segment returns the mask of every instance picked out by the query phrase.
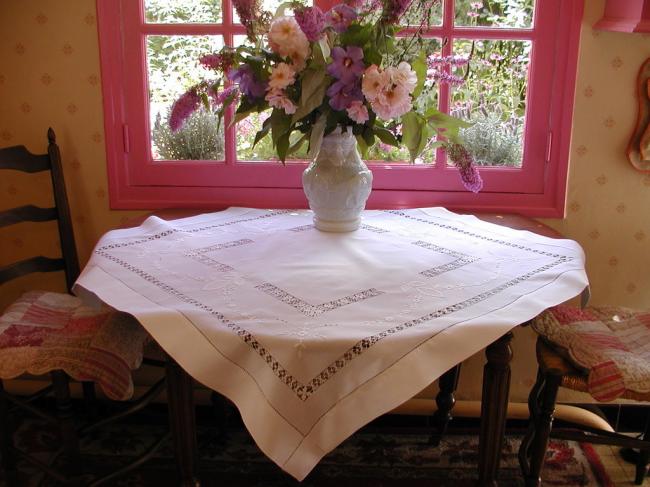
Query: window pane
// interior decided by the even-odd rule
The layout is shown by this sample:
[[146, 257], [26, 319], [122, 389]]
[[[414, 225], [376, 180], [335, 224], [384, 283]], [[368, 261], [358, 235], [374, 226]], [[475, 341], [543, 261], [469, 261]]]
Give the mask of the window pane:
[[471, 59], [468, 65], [454, 68], [454, 74], [466, 78], [465, 83], [453, 90], [451, 113], [473, 123], [472, 127], [462, 130], [461, 135], [467, 147], [480, 165], [521, 167], [526, 106], [527, 78], [531, 47], [531, 41], [509, 41], [499, 40], [481, 41], [457, 40], [454, 45], [455, 54], [467, 57], [471, 55]]
[[535, 0], [455, 0], [455, 7], [456, 11], [455, 20], [455, 24], [459, 26], [486, 27], [517, 28], [530, 28], [533, 23], [533, 16]]
[[203, 108], [194, 113], [176, 133], [172, 133], [169, 128], [169, 117], [171, 108], [175, 100], [189, 88], [201, 80], [209, 79], [210, 73], [199, 65], [198, 60], [202, 55], [216, 51], [223, 46], [222, 36], [172, 36], [152, 35], [147, 37], [147, 51], [151, 137], [151, 147], [153, 158], [157, 160], [224, 160], [224, 146], [223, 123], [218, 124], [217, 117]]
[[145, 0], [145, 14], [146, 22], [151, 23], [220, 23], [222, 19], [222, 0]]
[[422, 25], [429, 26], [438, 26], [442, 24], [442, 1], [437, 2], [433, 2], [430, 0], [413, 0], [412, 4], [400, 20], [400, 25], [418, 26]]
[[[262, 0], [261, 3], [263, 11], [267, 11], [274, 15], [281, 4], [288, 3], [284, 0]], [[233, 7], [233, 23], [240, 23], [239, 17], [235, 9]], [[293, 11], [291, 8], [287, 7], [285, 9], [285, 15], [292, 15]], [[307, 5], [311, 5], [314, 3], [311, 1], [304, 1], [303, 4]]]

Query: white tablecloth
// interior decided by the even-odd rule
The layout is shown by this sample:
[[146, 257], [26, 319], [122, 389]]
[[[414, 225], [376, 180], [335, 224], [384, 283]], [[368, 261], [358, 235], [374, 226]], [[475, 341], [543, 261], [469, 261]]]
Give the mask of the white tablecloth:
[[439, 208], [364, 212], [362, 228], [352, 233], [322, 233], [311, 225], [311, 212], [233, 208], [226, 211], [173, 221], [150, 217], [139, 228], [111, 231], [101, 239], [75, 288], [81, 294], [89, 292], [111, 306], [134, 315], [155, 339], [195, 379], [230, 398], [239, 408], [245, 424], [261, 449], [288, 473], [302, 480], [324, 455], [363, 425], [412, 397], [451, 367], [480, 350], [512, 328], [543, 311], [580, 293], [587, 284], [582, 249], [573, 241], [552, 239], [483, 222], [472, 216], [461, 216]]

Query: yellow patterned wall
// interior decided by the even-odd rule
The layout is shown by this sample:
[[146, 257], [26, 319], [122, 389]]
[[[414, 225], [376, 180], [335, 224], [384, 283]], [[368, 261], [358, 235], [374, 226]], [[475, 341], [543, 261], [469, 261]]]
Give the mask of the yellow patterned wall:
[[[108, 200], [95, 0], [1, 0], [0, 5], [0, 146], [23, 144], [34, 152], [44, 152], [46, 145], [45, 133], [49, 125], [55, 129], [61, 149], [80, 257], [83, 264], [101, 234], [140, 212], [110, 211]], [[637, 34], [597, 33], [590, 28], [603, 12], [604, 0], [586, 0], [571, 152], [567, 219], [546, 222], [580, 243], [586, 251], [594, 301], [650, 308], [650, 176], [636, 172], [626, 161], [625, 148], [636, 119], [635, 79], [639, 67], [650, 54], [650, 36]], [[45, 245], [51, 255], [57, 252], [55, 226], [37, 230], [35, 225], [24, 224], [17, 230], [0, 229], [0, 265], [28, 254], [36, 246], [28, 239], [36, 235], [38, 245]], [[14, 174], [0, 179], [0, 209], [26, 203], [34, 197], [47, 204], [48, 180], [42, 175], [25, 177]], [[517, 331], [513, 369], [513, 399], [523, 400], [534, 375], [532, 332]], [[19, 280], [3, 287], [0, 297], [1, 310], [22, 291], [33, 287], [63, 289], [59, 276], [39, 276]], [[466, 362], [459, 397], [469, 399], [479, 397], [482, 357], [477, 356]]]

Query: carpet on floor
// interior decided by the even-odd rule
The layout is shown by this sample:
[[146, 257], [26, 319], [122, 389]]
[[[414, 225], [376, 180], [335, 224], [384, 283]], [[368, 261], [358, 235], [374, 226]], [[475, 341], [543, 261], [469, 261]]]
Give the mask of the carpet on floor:
[[[447, 435], [439, 447], [430, 447], [428, 435], [411, 429], [392, 430], [364, 429], [354, 435], [325, 457], [302, 483], [297, 482], [264, 456], [244, 430], [231, 431], [227, 440], [220, 437], [215, 428], [200, 428], [198, 441], [201, 460], [201, 479], [205, 487], [399, 487], [458, 487], [473, 486], [477, 478], [478, 435]], [[157, 426], [129, 424], [113, 426], [99, 434], [89, 437], [82, 442], [83, 455], [79, 464], [84, 472], [110, 472], [145, 451], [147, 447], [163, 429]], [[580, 486], [613, 487], [597, 454], [590, 445], [564, 441], [551, 441], [544, 473], [544, 486]], [[172, 446], [167, 443], [160, 449], [155, 458], [136, 471], [104, 485], [120, 487], [164, 487], [177, 485]], [[22, 425], [16, 436], [17, 446], [43, 457], [59, 444], [55, 432], [41, 423], [31, 421]], [[506, 436], [498, 485], [505, 487], [523, 486], [517, 458], [520, 436]], [[20, 463], [21, 485], [38, 485], [41, 476], [28, 465]], [[45, 487], [57, 485], [54, 481], [44, 480]], [[90, 483], [90, 476], [81, 484]]]

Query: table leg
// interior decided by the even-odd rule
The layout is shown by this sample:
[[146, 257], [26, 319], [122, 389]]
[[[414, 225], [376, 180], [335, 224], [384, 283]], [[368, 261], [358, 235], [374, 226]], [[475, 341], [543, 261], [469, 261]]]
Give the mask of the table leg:
[[504, 438], [511, 375], [510, 364], [512, 357], [512, 350], [510, 345], [513, 335], [509, 332], [486, 348], [487, 363], [484, 368], [481, 413], [481, 423], [479, 441], [479, 486], [485, 486], [496, 487], [500, 460]]
[[170, 426], [173, 438], [175, 457], [181, 481], [180, 487], [200, 487], [200, 482], [197, 475], [198, 463], [198, 451], [195, 414], [193, 395], [192, 378], [169, 356], [166, 367], [167, 392]]
[[439, 378], [439, 392], [436, 397], [437, 409], [433, 416], [433, 421], [435, 430], [430, 439], [430, 444], [434, 446], [438, 446], [446, 432], [449, 422], [453, 419], [452, 410], [456, 402], [455, 395], [460, 374], [461, 363], [449, 370]]

